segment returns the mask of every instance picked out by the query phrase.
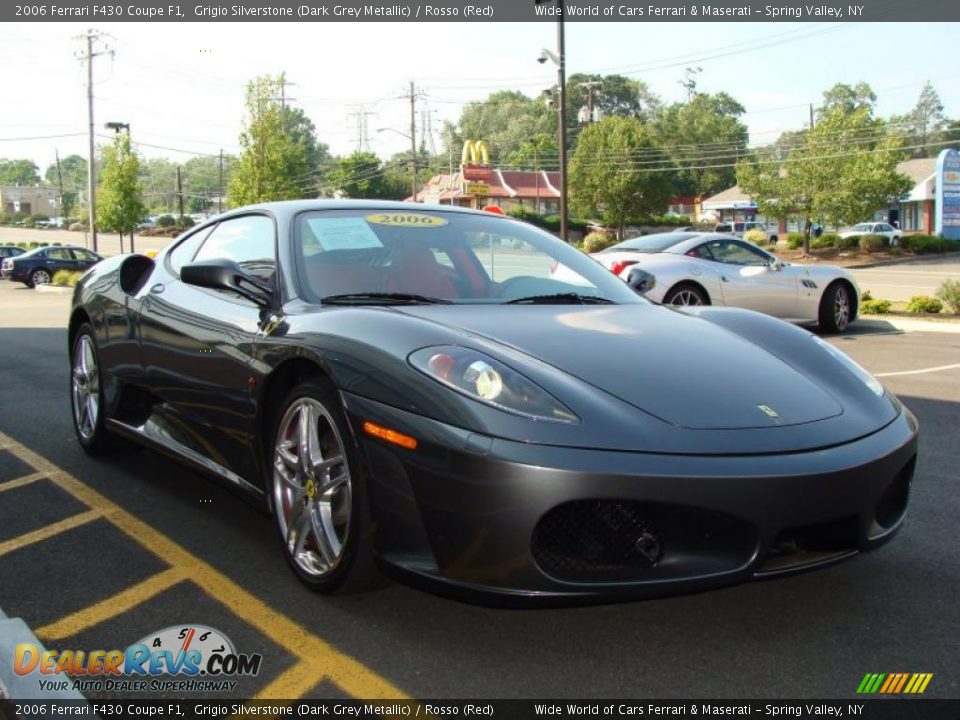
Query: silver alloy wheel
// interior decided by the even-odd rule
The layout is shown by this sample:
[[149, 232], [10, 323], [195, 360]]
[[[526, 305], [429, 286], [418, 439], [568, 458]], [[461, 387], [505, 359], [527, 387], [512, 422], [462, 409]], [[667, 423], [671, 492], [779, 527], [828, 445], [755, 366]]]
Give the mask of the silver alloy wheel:
[[699, 294], [692, 290], [688, 289], [682, 289], [675, 294], [671, 300], [671, 304], [677, 306], [698, 306], [703, 304]]
[[318, 577], [330, 574], [341, 562], [350, 527], [352, 508], [352, 486], [343, 443], [333, 419], [321, 402], [309, 397], [302, 397], [293, 402], [282, 417], [275, 443], [273, 467], [273, 503], [287, 551], [298, 567], [311, 576]]
[[850, 311], [850, 302], [847, 290], [840, 284], [836, 290], [833, 310], [835, 327], [842, 332], [847, 326], [849, 321]]
[[50, 275], [48, 271], [44, 269], [38, 269], [33, 272], [31, 276], [31, 280], [34, 285], [47, 284], [50, 282]]
[[90, 440], [93, 436], [96, 428], [99, 412], [99, 376], [92, 338], [84, 333], [79, 339], [74, 352], [72, 376], [72, 390], [74, 419], [78, 433], [86, 440]]

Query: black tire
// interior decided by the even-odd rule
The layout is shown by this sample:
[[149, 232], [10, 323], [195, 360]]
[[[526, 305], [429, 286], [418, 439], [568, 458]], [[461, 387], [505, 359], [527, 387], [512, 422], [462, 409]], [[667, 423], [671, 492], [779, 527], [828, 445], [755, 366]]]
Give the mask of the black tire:
[[[105, 427], [106, 414], [103, 399], [103, 389], [102, 376], [95, 336], [92, 328], [89, 323], [85, 323], [78, 328], [73, 340], [70, 357], [70, 391], [71, 415], [76, 435], [81, 446], [88, 454], [99, 455], [116, 449], [119, 444], [119, 439]], [[85, 414], [78, 412], [78, 402], [82, 401], [84, 396], [95, 401], [94, 420], [90, 422], [90, 405], [84, 405]], [[78, 367], [80, 346], [83, 346], [88, 359], [92, 357], [94, 367]], [[83, 396], [84, 388], [87, 394]]]
[[[372, 548], [370, 510], [366, 480], [337, 392], [332, 385], [321, 379], [312, 379], [295, 387], [274, 412], [265, 468], [268, 503], [284, 556], [300, 581], [315, 592], [348, 594], [368, 591], [384, 585], [385, 579], [376, 566]], [[324, 461], [342, 457], [344, 461], [327, 469], [326, 478], [331, 484], [346, 471], [347, 481], [329, 494], [322, 490], [326, 481], [303, 471], [298, 447], [295, 467], [290, 464], [290, 448], [286, 448], [287, 455], [282, 457], [280, 448], [291, 441], [288, 432], [295, 417], [299, 426], [304, 408], [322, 409], [318, 414], [316, 447]], [[321, 548], [334, 549], [329, 530], [333, 533], [341, 548], [334, 562], [328, 562]], [[301, 535], [306, 536], [299, 551], [291, 546]], [[290, 534], [294, 525], [300, 525], [300, 518], [304, 521], [302, 532]], [[324, 533], [325, 541], [318, 540], [318, 532]], [[340, 450], [334, 450], [333, 442], [339, 442]], [[298, 495], [294, 488], [303, 489], [303, 496]], [[329, 527], [323, 523], [329, 516]], [[348, 520], [343, 530], [343, 517]]]
[[684, 306], [711, 305], [710, 299], [706, 292], [699, 286], [692, 283], [683, 282], [677, 284], [668, 291], [664, 297], [663, 304], [667, 305]]
[[853, 316], [854, 308], [854, 299], [850, 288], [845, 282], [835, 282], [827, 288], [821, 299], [818, 314], [819, 327], [823, 333], [840, 333], [846, 330]]
[[49, 272], [43, 268], [38, 268], [31, 273], [30, 278], [30, 286], [33, 287], [51, 282], [52, 278]]

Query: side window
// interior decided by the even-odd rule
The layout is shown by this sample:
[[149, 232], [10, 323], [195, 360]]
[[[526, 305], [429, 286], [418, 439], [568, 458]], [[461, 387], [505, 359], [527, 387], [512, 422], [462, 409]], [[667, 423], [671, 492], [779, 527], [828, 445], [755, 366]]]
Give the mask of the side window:
[[723, 263], [739, 265], [766, 265], [768, 261], [765, 254], [744, 244], [719, 241], [721, 242], [711, 243], [710, 249], [713, 254], [715, 259]]
[[88, 251], [79, 249], [73, 249], [72, 252], [76, 260], [81, 261], [96, 261], [96, 256], [92, 253]]
[[206, 237], [210, 234], [212, 228], [207, 228], [193, 234], [182, 241], [169, 253], [168, 260], [171, 270], [178, 276], [183, 265], [187, 264], [192, 261], [200, 245]]
[[235, 262], [246, 271], [262, 279], [272, 282], [275, 269], [275, 233], [273, 220], [265, 216], [246, 216], [223, 221], [211, 232], [196, 255], [194, 261], [221, 259], [227, 259]]
[[712, 260], [714, 259], [707, 244], [702, 244], [692, 249], [685, 254], [688, 256], [708, 260]]
[[69, 250], [62, 248], [53, 248], [47, 251], [46, 256], [51, 259], [62, 260], [71, 260], [72, 258]]

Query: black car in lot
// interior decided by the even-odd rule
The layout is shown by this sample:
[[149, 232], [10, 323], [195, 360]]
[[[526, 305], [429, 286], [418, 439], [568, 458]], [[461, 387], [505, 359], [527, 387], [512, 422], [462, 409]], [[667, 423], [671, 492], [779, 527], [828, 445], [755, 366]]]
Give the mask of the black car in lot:
[[8, 246], [0, 245], [0, 277], [5, 278], [8, 276], [8, 268], [12, 268], [12, 262], [6, 262], [6, 261], [18, 256], [24, 254], [25, 250], [16, 246]]
[[[895, 535], [905, 517], [917, 452], [917, 424], [910, 412], [851, 358], [806, 330], [749, 310], [704, 306], [679, 309], [650, 303], [594, 260], [542, 230], [510, 218], [452, 207], [367, 201], [300, 201], [244, 207], [221, 215], [184, 234], [153, 259], [134, 254], [105, 260], [77, 284], [69, 322], [72, 416], [80, 445], [90, 453], [105, 452], [123, 437], [154, 447], [246, 494], [272, 514], [280, 547], [302, 582], [319, 591], [357, 589], [375, 581], [377, 566], [416, 582], [496, 602], [563, 601], [635, 597], [696, 590], [819, 567], [879, 546]], [[558, 264], [568, 270], [563, 282], [550, 276]]]
[[9, 276], [12, 280], [21, 282], [30, 287], [49, 283], [56, 272], [61, 270], [76, 271], [84, 271], [103, 260], [102, 256], [84, 248], [65, 246], [52, 246], [33, 249], [13, 259]]

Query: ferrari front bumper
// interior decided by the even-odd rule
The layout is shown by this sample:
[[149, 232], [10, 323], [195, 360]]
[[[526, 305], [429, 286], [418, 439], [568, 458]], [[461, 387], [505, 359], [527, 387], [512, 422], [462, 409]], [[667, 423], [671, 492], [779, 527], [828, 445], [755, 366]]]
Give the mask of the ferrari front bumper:
[[[808, 452], [751, 456], [676, 455], [561, 448], [482, 436], [349, 394], [345, 399], [368, 475], [377, 553], [383, 565], [413, 580], [481, 602], [580, 601], [654, 596], [692, 591], [819, 567], [884, 544], [900, 528], [906, 510], [917, 453], [917, 422], [906, 409], [888, 426], [854, 442]], [[366, 419], [417, 438], [419, 447], [411, 451], [363, 434], [361, 425]]]

